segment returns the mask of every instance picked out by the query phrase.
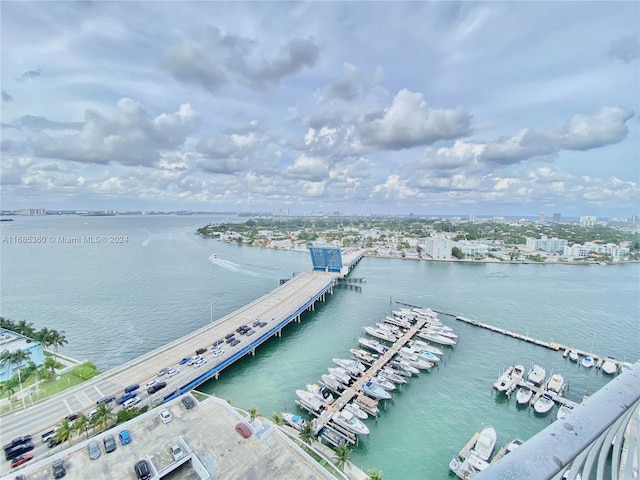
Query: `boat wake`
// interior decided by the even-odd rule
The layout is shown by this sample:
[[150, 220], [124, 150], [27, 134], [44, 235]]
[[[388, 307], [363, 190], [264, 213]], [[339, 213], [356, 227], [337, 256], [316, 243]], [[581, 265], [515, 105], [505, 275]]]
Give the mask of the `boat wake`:
[[241, 273], [256, 277], [261, 276], [259, 273], [249, 270], [242, 268], [240, 265], [230, 261], [219, 258], [216, 254], [212, 254], [209, 258], [209, 261], [229, 271]]

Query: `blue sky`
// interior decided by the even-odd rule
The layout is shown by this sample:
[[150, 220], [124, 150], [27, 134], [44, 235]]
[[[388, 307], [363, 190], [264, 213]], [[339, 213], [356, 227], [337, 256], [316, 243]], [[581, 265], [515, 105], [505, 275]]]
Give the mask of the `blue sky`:
[[338, 211], [353, 213], [537, 215], [541, 211], [566, 215], [628, 216], [639, 213], [640, 5], [636, 2], [205, 2], [2, 2], [2, 153], [2, 208], [152, 209]]

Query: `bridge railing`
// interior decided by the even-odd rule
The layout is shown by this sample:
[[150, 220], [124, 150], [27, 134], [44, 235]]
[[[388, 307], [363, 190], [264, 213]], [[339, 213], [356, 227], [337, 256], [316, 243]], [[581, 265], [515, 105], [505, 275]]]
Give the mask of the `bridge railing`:
[[547, 479], [560, 480], [589, 479], [593, 478], [630, 479], [638, 478], [638, 459], [635, 454], [640, 438], [640, 362], [636, 362], [578, 406], [564, 418], [556, 421], [497, 462], [475, 476], [475, 480], [536, 480]]

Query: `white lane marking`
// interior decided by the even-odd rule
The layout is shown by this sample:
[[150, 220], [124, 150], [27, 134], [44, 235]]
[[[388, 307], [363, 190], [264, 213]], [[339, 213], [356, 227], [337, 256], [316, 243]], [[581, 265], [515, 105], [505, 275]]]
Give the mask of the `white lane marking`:
[[103, 398], [105, 395], [101, 392], [97, 386], [98, 385], [94, 385], [93, 387], [99, 395], [99, 398]]
[[65, 399], [63, 399], [63, 403], [64, 403], [69, 413], [73, 413], [73, 411], [67, 402], [67, 400]]

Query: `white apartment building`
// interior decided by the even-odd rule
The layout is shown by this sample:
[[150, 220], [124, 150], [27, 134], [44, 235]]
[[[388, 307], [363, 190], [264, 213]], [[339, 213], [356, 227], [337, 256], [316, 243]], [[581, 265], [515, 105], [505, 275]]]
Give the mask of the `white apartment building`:
[[595, 226], [596, 224], [597, 217], [593, 216], [581, 216], [580, 219], [580, 225], [583, 226]]
[[488, 254], [489, 246], [485, 244], [472, 242], [473, 241], [461, 241], [455, 242], [455, 246], [457, 246], [462, 252], [466, 258], [471, 258], [484, 257]]
[[601, 244], [590, 242], [586, 242], [584, 245], [576, 244], [570, 247], [565, 247], [563, 253], [565, 256], [580, 257], [585, 257], [592, 253], [595, 253], [600, 255], [609, 254], [615, 259], [623, 260], [629, 256], [630, 250], [629, 248], [624, 247], [611, 243], [605, 244]]
[[451, 240], [443, 237], [426, 237], [424, 240], [424, 247], [425, 253], [433, 259], [437, 260], [448, 259], [450, 258], [452, 249], [455, 243]]
[[568, 241], [565, 239], [552, 238], [550, 239], [543, 235], [540, 239], [533, 238], [527, 237], [526, 242], [526, 247], [534, 250], [538, 250], [547, 252], [552, 253], [561, 253], [565, 250], [563, 249], [568, 246]]

